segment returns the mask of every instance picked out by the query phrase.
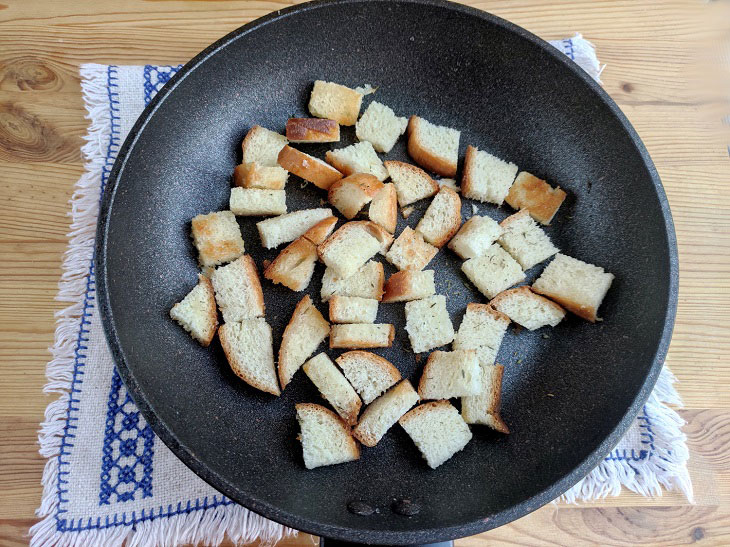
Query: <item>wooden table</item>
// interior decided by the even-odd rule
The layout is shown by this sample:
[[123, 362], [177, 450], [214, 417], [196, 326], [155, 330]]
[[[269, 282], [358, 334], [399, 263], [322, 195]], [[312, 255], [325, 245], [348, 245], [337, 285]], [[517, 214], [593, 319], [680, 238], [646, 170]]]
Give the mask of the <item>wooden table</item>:
[[[719, 39], [728, 39], [719, 25], [730, 20], [728, 4], [688, 0], [662, 1], [506, 0], [469, 3], [508, 19], [547, 39], [569, 36], [578, 30], [596, 44], [601, 61], [608, 65], [603, 73], [604, 85], [635, 126], [657, 165], [671, 203], [679, 244], [681, 277], [678, 316], [668, 361], [679, 379], [692, 455], [690, 465], [697, 503], [694, 507], [676, 493], [652, 500], [629, 494], [582, 506], [547, 506], [508, 526], [458, 542], [462, 545], [505, 544], [681, 544], [702, 541], [712, 544], [730, 544], [730, 211], [729, 134], [723, 132], [720, 119], [729, 112], [727, 66], [722, 74], [711, 57], [719, 54]], [[285, 6], [288, 2], [93, 0], [4, 0], [0, 7], [0, 494], [0, 546], [25, 544], [41, 494], [40, 482], [44, 461], [37, 453], [36, 432], [49, 398], [41, 393], [54, 327], [53, 312], [60, 307], [54, 300], [68, 228], [68, 201], [83, 168], [79, 149], [87, 127], [77, 71], [80, 63], [173, 64], [187, 60], [212, 41], [248, 21]], [[303, 535], [287, 543], [310, 545], [313, 538]]]

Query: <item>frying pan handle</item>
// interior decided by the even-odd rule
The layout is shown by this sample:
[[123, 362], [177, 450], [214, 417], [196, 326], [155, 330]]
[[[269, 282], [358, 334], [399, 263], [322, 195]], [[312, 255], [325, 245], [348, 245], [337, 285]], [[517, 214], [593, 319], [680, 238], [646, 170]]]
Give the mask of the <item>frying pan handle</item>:
[[[322, 537], [319, 544], [320, 547], [361, 547], [366, 544], [363, 544], [337, 540], [333, 539], [329, 539]], [[454, 545], [453, 541], [447, 541], [435, 543], [414, 545], [409, 547], [453, 547]]]

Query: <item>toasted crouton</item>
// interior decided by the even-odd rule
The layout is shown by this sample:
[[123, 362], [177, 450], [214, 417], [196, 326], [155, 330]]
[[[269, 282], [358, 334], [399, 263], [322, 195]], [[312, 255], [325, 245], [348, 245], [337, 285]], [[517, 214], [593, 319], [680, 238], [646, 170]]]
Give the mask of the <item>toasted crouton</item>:
[[286, 136], [290, 143], [325, 143], [336, 142], [340, 140], [340, 129], [339, 125], [335, 120], [314, 118], [291, 118], [287, 121], [286, 128]]
[[433, 124], [424, 119], [414, 115], [410, 119], [408, 129], [408, 153], [419, 165], [444, 177], [455, 177], [457, 172], [460, 132], [454, 129]]
[[300, 403], [295, 405], [300, 431], [299, 439], [302, 443], [304, 464], [307, 469], [313, 469], [318, 467], [343, 463], [360, 459], [360, 449], [351, 434], [350, 429], [344, 421], [328, 409], [319, 405], [308, 403]]
[[367, 141], [371, 143], [376, 151], [386, 153], [390, 152], [398, 138], [405, 132], [408, 124], [408, 119], [404, 117], [400, 117], [396, 116], [392, 109], [373, 100], [367, 108], [360, 119], [356, 124], [356, 136], [361, 141]]
[[461, 398], [462, 416], [466, 424], [475, 424], [486, 425], [499, 432], [509, 434], [509, 429], [500, 416], [501, 396], [501, 390], [504, 367], [500, 365], [482, 365], [483, 384], [483, 390], [480, 395]]
[[242, 142], [242, 163], [246, 164], [254, 162], [262, 166], [278, 166], [277, 158], [281, 149], [288, 144], [286, 137], [257, 125], [251, 128]]
[[209, 279], [203, 275], [199, 275], [197, 285], [185, 296], [183, 300], [175, 304], [170, 311], [170, 317], [181, 325], [196, 340], [204, 347], [208, 347], [215, 334], [218, 323], [216, 306], [213, 287]]
[[330, 208], [319, 208], [317, 209], [300, 210], [261, 221], [257, 222], [256, 224], [261, 240], [263, 246], [268, 249], [274, 248], [280, 245], [294, 240], [301, 236], [321, 221], [333, 216]]
[[442, 400], [423, 404], [411, 410], [399, 419], [400, 424], [414, 442], [429, 466], [434, 469], [441, 465], [466, 446], [473, 436], [470, 429], [457, 410], [448, 401]]
[[437, 248], [425, 242], [422, 235], [407, 226], [394, 242], [386, 255], [386, 259], [400, 270], [422, 270], [433, 258], [438, 252]]
[[352, 275], [373, 256], [389, 245], [389, 241], [392, 241], [392, 236], [373, 223], [368, 221], [348, 222], [338, 229], [317, 248], [320, 259], [329, 267], [333, 269], [339, 277], [346, 278]]
[[433, 399], [447, 399], [457, 397], [475, 395], [479, 394], [482, 388], [482, 374], [475, 350], [455, 350], [450, 352], [436, 350], [431, 353], [424, 368], [418, 387], [418, 394], [422, 400]]
[[240, 164], [234, 168], [233, 179], [234, 186], [245, 188], [255, 188], [273, 190], [284, 190], [288, 176], [288, 172], [279, 166], [263, 166], [255, 162], [244, 164]]
[[330, 349], [338, 348], [359, 349], [391, 347], [395, 334], [395, 330], [393, 324], [336, 324], [331, 326], [330, 337]]
[[503, 233], [503, 228], [495, 221], [489, 217], [474, 215], [463, 224], [456, 235], [450, 241], [448, 247], [463, 259], [475, 258], [486, 252], [493, 243], [499, 239]]
[[468, 146], [466, 153], [461, 187], [463, 196], [467, 198], [498, 205], [502, 204], [515, 178], [518, 169], [515, 164], [506, 162], [484, 151], [480, 151], [476, 147]]
[[263, 316], [265, 312], [265, 308], [262, 290], [255, 263], [249, 255], [244, 255], [235, 261], [225, 266], [219, 267], [213, 272], [211, 280], [214, 290], [217, 303], [221, 311], [224, 321], [228, 323]]
[[360, 396], [365, 404], [369, 404], [401, 379], [401, 374], [394, 365], [382, 357], [370, 352], [358, 350], [343, 353], [336, 361], [347, 379]]
[[506, 202], [514, 209], [527, 209], [532, 217], [543, 225], [549, 225], [551, 221], [568, 194], [559, 187], [553, 189], [546, 181], [524, 171], [519, 173], [505, 198]]
[[322, 278], [321, 298], [323, 302], [327, 302], [333, 295], [351, 296], [381, 300], [383, 295], [384, 275], [383, 264], [371, 260], [359, 269], [351, 276], [346, 278], [338, 277], [334, 269], [327, 267]]
[[326, 161], [339, 171], [348, 176], [357, 173], [362, 173], [371, 174], [383, 182], [388, 176], [388, 172], [381, 161], [370, 142], [363, 141], [344, 148], [327, 151], [325, 155]]
[[565, 317], [565, 311], [562, 307], [548, 299], [535, 293], [526, 286], [522, 286], [499, 293], [490, 303], [495, 309], [503, 313], [516, 323], [530, 330], [534, 330], [547, 325], [554, 327]]
[[534, 291], [556, 301], [565, 308], [580, 317], [592, 322], [599, 320], [597, 312], [614, 278], [613, 274], [608, 273], [602, 268], [562, 254], [557, 254], [554, 259], [545, 269], [537, 280], [531, 285]]
[[392, 234], [395, 232], [397, 221], [397, 196], [395, 186], [389, 183], [384, 185], [375, 195], [370, 203], [368, 214], [370, 220], [376, 223]]
[[422, 234], [426, 241], [438, 248], [446, 244], [457, 232], [461, 224], [461, 200], [458, 194], [448, 187], [444, 187], [436, 195], [416, 227], [416, 231]]
[[503, 220], [500, 224], [504, 231], [498, 240], [502, 247], [514, 257], [524, 270], [527, 270], [557, 253], [559, 249], [553, 245], [549, 238], [531, 217], [528, 210], [523, 210]]
[[220, 211], [202, 215], [198, 215], [192, 219], [191, 230], [194, 245], [198, 251], [200, 265], [206, 267], [215, 266], [235, 260], [244, 253], [244, 245], [239, 226], [232, 211]]
[[450, 343], [454, 338], [454, 332], [450, 317], [446, 307], [446, 298], [442, 295], [435, 295], [419, 300], [410, 301], [405, 304], [406, 325], [405, 327], [414, 353], [424, 352]]
[[489, 299], [493, 298], [501, 292], [525, 280], [524, 272], [517, 261], [499, 245], [495, 243], [482, 254], [475, 258], [468, 259], [463, 263], [461, 268], [471, 282]]
[[302, 236], [310, 241], [315, 245], [319, 245], [327, 239], [334, 229], [337, 222], [337, 217], [331, 216], [323, 219], [306, 231]]
[[316, 117], [331, 119], [344, 126], [351, 126], [356, 124], [361, 106], [363, 95], [355, 90], [335, 83], [316, 80], [312, 91], [308, 107], [311, 114]]
[[326, 190], [335, 182], [343, 178], [343, 174], [339, 171], [323, 161], [293, 148], [288, 145], [282, 148], [278, 156], [278, 162], [281, 167], [307, 181], [311, 182], [316, 186]]
[[286, 387], [296, 372], [326, 338], [329, 334], [329, 324], [313, 304], [309, 295], [305, 295], [297, 305], [282, 337], [278, 361], [278, 372], [282, 390]]
[[294, 291], [301, 291], [307, 288], [311, 280], [317, 258], [316, 245], [302, 236], [291, 243], [281, 251], [277, 257], [264, 269], [264, 277], [276, 284], [281, 284]]
[[273, 341], [271, 328], [263, 318], [224, 323], [219, 330], [219, 337], [223, 350], [232, 369], [237, 376], [256, 389], [278, 396], [280, 391], [276, 376], [273, 351]]
[[271, 190], [255, 188], [245, 188], [235, 187], [231, 189], [229, 204], [230, 209], [236, 216], [259, 216], [278, 215], [285, 214], [287, 210], [285, 194], [285, 190]]
[[422, 299], [435, 294], [434, 270], [425, 270], [421, 271], [411, 270], [405, 270], [394, 273], [388, 280], [385, 286], [385, 293], [383, 297], [383, 303], [400, 302]]
[[418, 395], [408, 380], [404, 380], [371, 403], [364, 411], [357, 425], [353, 431], [353, 435], [365, 446], [372, 447], [376, 445], [387, 431], [397, 422], [400, 417], [419, 401]]
[[423, 170], [413, 165], [403, 162], [391, 160], [383, 162], [395, 186], [398, 202], [402, 208], [422, 199], [430, 197], [436, 194], [439, 190], [438, 184]]
[[442, 178], [436, 181], [440, 188], [447, 187], [451, 188], [453, 190], [458, 193], [462, 189], [458, 185], [456, 180], [451, 178]]
[[307, 361], [302, 367], [304, 371], [317, 388], [324, 399], [326, 399], [348, 425], [355, 425], [362, 404], [360, 398], [345, 377], [325, 353], [320, 353]]
[[328, 201], [341, 212], [346, 219], [350, 220], [356, 216], [361, 209], [373, 199], [373, 198], [384, 186], [382, 182], [372, 175], [361, 173], [355, 173], [332, 184], [328, 191]]
[[495, 361], [505, 333], [509, 325], [510, 321], [507, 316], [486, 304], [469, 303], [452, 346], [453, 350], [474, 350], [481, 365], [493, 365]]
[[378, 300], [366, 298], [334, 295], [329, 301], [329, 318], [332, 323], [374, 323], [376, 319], [378, 308]]

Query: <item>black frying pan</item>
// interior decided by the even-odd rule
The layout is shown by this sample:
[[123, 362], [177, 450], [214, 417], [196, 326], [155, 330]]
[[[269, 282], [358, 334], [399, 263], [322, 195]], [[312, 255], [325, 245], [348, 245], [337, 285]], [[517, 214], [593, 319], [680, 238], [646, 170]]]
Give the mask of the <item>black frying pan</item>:
[[[431, 0], [317, 2], [275, 12], [226, 36], [188, 63], [150, 103], [122, 147], [103, 200], [97, 245], [98, 291], [108, 341], [127, 387], [154, 430], [188, 466], [223, 493], [254, 511], [295, 528], [330, 537], [372, 543], [418, 543], [470, 535], [505, 524], [552, 500], [589, 472], [617, 442], [644, 403], [658, 375], [670, 338], [675, 313], [678, 272], [674, 231], [665, 194], [643, 144], [612, 100], [568, 58], [525, 30], [476, 9]], [[509, 330], [497, 359], [506, 366], [502, 414], [514, 433], [506, 437], [477, 426], [467, 448], [437, 470], [429, 470], [401, 428], [396, 425], [375, 449], [364, 449], [360, 462], [305, 471], [296, 437], [295, 402], [321, 400], [302, 372], [278, 399], [254, 390], [231, 374], [218, 343], [204, 350], [168, 318], [168, 309], [196, 283], [196, 256], [189, 237], [189, 220], [197, 214], [227, 208], [231, 171], [240, 158], [240, 140], [254, 123], [281, 131], [288, 116], [305, 116], [307, 96], [315, 79], [327, 79], [353, 86], [369, 83], [379, 87], [376, 98], [403, 115], [417, 113], [432, 121], [462, 129], [461, 147], [472, 143], [564, 187], [570, 195], [547, 232], [565, 253], [602, 266], [617, 276], [600, 312], [606, 321], [593, 325], [571, 316], [556, 328], [533, 332]], [[438, 292], [447, 295], [452, 319], [457, 327], [468, 301], [484, 301], [459, 272], [459, 261], [445, 249], [434, 259]], [[378, 320], [396, 324], [397, 334], [392, 348], [377, 352], [391, 360], [410, 379], [417, 382], [423, 362], [409, 352], [402, 305], [381, 305]], [[301, 295], [264, 281], [268, 320], [277, 340]], [[320, 206], [322, 192], [292, 176], [286, 191], [290, 210]], [[240, 219], [247, 249], [259, 266], [278, 252], [261, 250], [252, 219]], [[404, 497], [420, 506], [420, 513], [406, 518], [392, 510], [393, 501]], [[379, 508], [376, 514], [360, 517], [346, 508], [355, 499]], [[479, 204], [480, 212], [502, 220], [510, 210]], [[319, 303], [320, 265], [307, 292]], [[388, 157], [407, 160], [403, 139]], [[325, 147], [310, 146], [307, 150], [322, 158]], [[354, 141], [353, 130], [346, 129], [343, 145]], [[464, 216], [471, 215], [471, 202], [464, 200]], [[421, 212], [407, 220], [414, 226]], [[528, 272], [531, 281], [542, 269]]]

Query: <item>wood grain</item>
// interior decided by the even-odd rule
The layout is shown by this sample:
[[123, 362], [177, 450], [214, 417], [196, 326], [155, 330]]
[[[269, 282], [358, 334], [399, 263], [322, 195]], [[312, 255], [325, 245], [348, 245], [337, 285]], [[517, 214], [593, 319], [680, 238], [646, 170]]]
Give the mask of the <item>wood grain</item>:
[[[730, 109], [726, 99], [730, 73], [711, 63], [728, 31], [720, 23], [730, 20], [730, 6], [722, 2], [627, 0], [524, 0], [469, 1], [468, 3], [506, 18], [549, 40], [581, 32], [597, 46], [601, 61], [607, 65], [602, 75], [605, 87], [626, 114], [645, 143], [662, 178], [671, 205], [678, 238], [681, 276], [677, 321], [668, 360], [679, 380], [692, 457], [690, 464], [697, 504], [693, 506], [675, 492], [654, 500], [629, 493], [581, 506], [550, 505], [500, 529], [459, 541], [459, 545], [676, 545], [693, 543], [730, 544], [730, 293], [730, 178], [728, 171], [729, 130], [718, 122]], [[60, 305], [54, 300], [69, 223], [67, 202], [83, 169], [80, 147], [88, 124], [80, 92], [78, 65], [87, 62], [130, 64], [182, 62], [237, 26], [292, 3], [281, 1], [128, 0], [123, 2], [28, 0], [4, 0], [0, 7], [0, 487], [0, 545], [25, 545], [39, 499], [43, 460], [37, 453], [36, 432], [49, 398], [40, 392], [54, 330], [53, 313]], [[303, 534], [284, 545], [313, 545], [317, 539]]]

